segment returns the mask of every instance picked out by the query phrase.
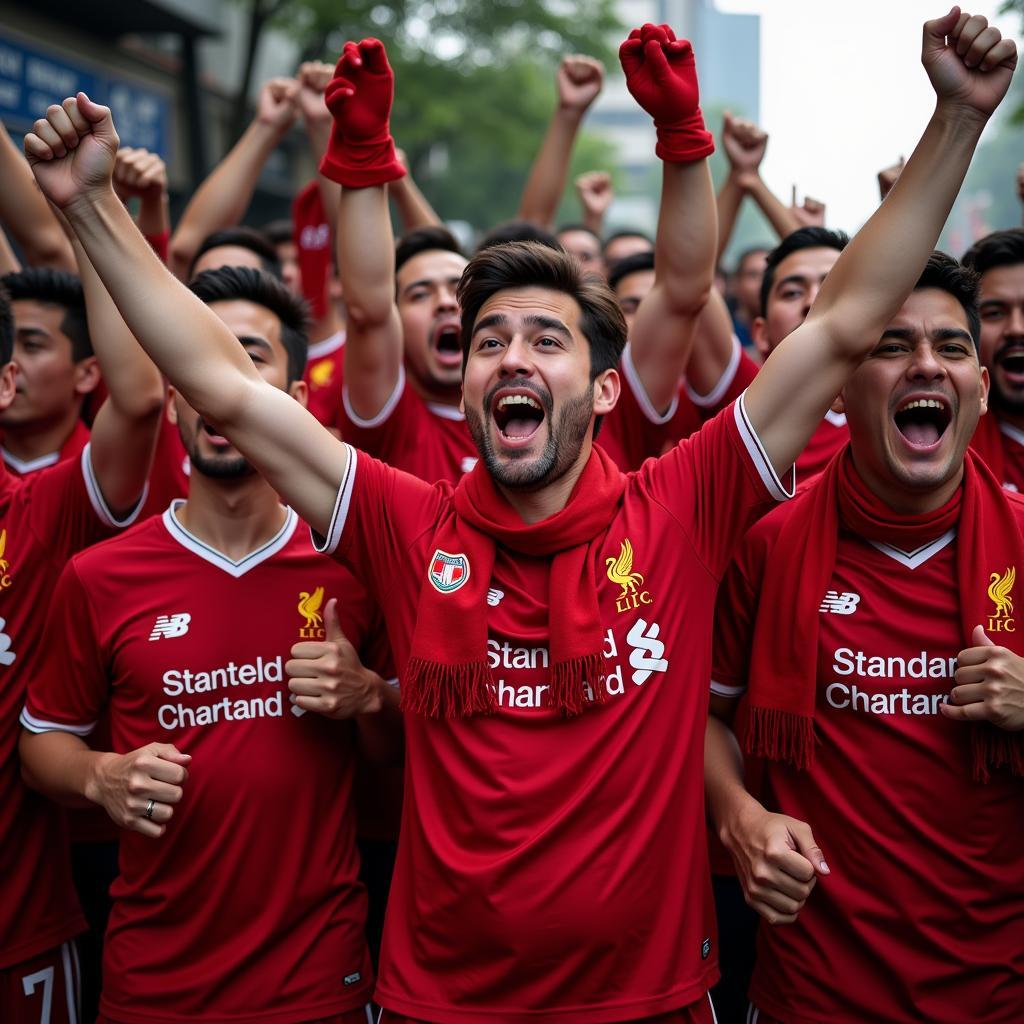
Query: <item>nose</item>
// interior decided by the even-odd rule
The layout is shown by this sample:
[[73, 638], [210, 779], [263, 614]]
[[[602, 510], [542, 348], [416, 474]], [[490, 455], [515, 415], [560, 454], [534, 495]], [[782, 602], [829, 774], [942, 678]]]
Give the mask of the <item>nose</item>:
[[533, 365], [530, 356], [530, 347], [521, 335], [515, 334], [503, 352], [499, 368], [500, 375], [504, 378], [515, 376], [530, 377], [533, 372]]
[[908, 375], [911, 379], [919, 381], [925, 380], [930, 381], [944, 379], [947, 374], [946, 368], [943, 362], [937, 355], [931, 344], [923, 343], [914, 347], [908, 371]]
[[806, 292], [803, 314], [805, 319], [812, 305], [815, 300], [820, 289], [820, 284], [811, 284]]
[[1014, 305], [1011, 310], [1004, 329], [1004, 336], [1008, 338], [1024, 338], [1024, 308], [1018, 305]]
[[438, 311], [451, 312], [458, 312], [458, 305], [454, 286], [446, 284], [441, 284], [438, 294]]

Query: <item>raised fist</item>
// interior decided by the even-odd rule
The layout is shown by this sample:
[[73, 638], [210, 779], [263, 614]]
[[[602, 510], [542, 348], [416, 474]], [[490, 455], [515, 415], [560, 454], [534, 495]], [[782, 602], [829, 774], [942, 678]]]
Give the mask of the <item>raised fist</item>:
[[668, 25], [655, 26], [648, 23], [641, 28], [633, 30], [621, 46], [619, 52], [620, 62], [626, 76], [627, 87], [642, 108], [651, 115], [657, 125], [669, 125], [688, 119], [698, 110], [699, 92], [692, 47], [688, 41], [676, 39], [674, 32]]
[[283, 133], [292, 126], [297, 115], [297, 106], [300, 84], [294, 79], [283, 77], [268, 80], [262, 87], [258, 99], [256, 121]]
[[326, 88], [325, 99], [337, 127], [346, 140], [352, 142], [373, 142], [389, 134], [389, 120], [394, 94], [394, 75], [387, 58], [383, 43], [375, 39], [364, 39], [359, 44], [347, 42], [334, 70], [334, 76]]
[[93, 103], [82, 91], [75, 96], [65, 99], [62, 105], [49, 107], [45, 118], [36, 121], [24, 140], [25, 153], [42, 193], [60, 210], [80, 198], [109, 189], [119, 142], [109, 108]]
[[802, 204], [798, 203], [796, 184], [792, 188], [792, 200], [789, 208], [791, 213], [797, 220], [801, 227], [824, 226], [826, 208], [824, 203], [806, 195]]
[[123, 147], [117, 152], [112, 181], [115, 193], [123, 200], [133, 196], [142, 198], [163, 196], [167, 188], [166, 164], [160, 156], [145, 149]]
[[564, 57], [557, 72], [557, 83], [559, 106], [565, 109], [575, 110], [581, 113], [589, 107], [599, 94], [603, 86], [604, 68], [600, 60], [580, 54]]
[[297, 78], [300, 87], [297, 99], [299, 108], [306, 122], [327, 121], [331, 116], [324, 99], [324, 93], [333, 75], [333, 66], [321, 61], [308, 61], [300, 65], [297, 74]]
[[740, 175], [752, 173], [756, 173], [765, 155], [768, 141], [768, 134], [762, 130], [752, 121], [740, 118], [735, 118], [727, 111], [723, 117], [722, 143], [732, 171]]
[[575, 182], [575, 188], [585, 214], [599, 218], [603, 217], [614, 198], [611, 176], [608, 172], [600, 171], [591, 171], [580, 175]]
[[1002, 38], [998, 29], [988, 25], [987, 19], [979, 15], [972, 16], [954, 6], [948, 15], [925, 23], [923, 31], [922, 61], [936, 94], [939, 103], [986, 119], [992, 114], [1007, 91], [1017, 62], [1016, 47], [1012, 40]]

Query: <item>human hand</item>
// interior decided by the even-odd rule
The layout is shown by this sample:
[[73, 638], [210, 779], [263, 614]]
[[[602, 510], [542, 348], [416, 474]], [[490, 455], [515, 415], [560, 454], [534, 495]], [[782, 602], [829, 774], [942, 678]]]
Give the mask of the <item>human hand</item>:
[[320, 61], [308, 61], [300, 65], [296, 77], [300, 87], [297, 96], [298, 107], [306, 123], [325, 122], [331, 120], [331, 114], [326, 105], [324, 95], [326, 89], [333, 76], [333, 67], [327, 63]]
[[759, 167], [765, 155], [769, 136], [752, 121], [733, 117], [730, 112], [726, 111], [723, 119], [722, 142], [730, 167], [730, 173], [742, 178], [754, 176], [759, 173]]
[[333, 598], [327, 602], [324, 618], [326, 637], [325, 641], [302, 641], [292, 646], [291, 657], [285, 667], [293, 705], [303, 711], [313, 711], [332, 719], [348, 719], [358, 715], [375, 713], [381, 710], [383, 703], [379, 687], [386, 684], [380, 676], [363, 666], [355, 649], [344, 634], [337, 613], [337, 600]]
[[584, 55], [571, 55], [562, 59], [556, 78], [559, 108], [575, 111], [581, 114], [586, 111], [600, 93], [603, 86], [604, 66], [598, 59]]
[[145, 149], [124, 147], [116, 153], [112, 182], [115, 193], [123, 200], [133, 196], [143, 198], [160, 198], [167, 192], [167, 175], [165, 162], [160, 156]]
[[187, 767], [191, 760], [191, 755], [180, 752], [173, 744], [151, 743], [126, 754], [109, 753], [101, 757], [86, 788], [87, 798], [102, 806], [114, 822], [120, 826], [153, 838], [163, 835], [177, 805], [183, 797], [183, 785], [188, 777]]
[[958, 667], [954, 676], [956, 684], [951, 691], [949, 703], [939, 704], [940, 712], [947, 718], [957, 721], [986, 721], [1006, 731], [1015, 732], [1024, 730], [1024, 660], [1006, 648], [995, 644], [987, 634], [983, 626], [977, 625], [971, 638], [975, 645], [960, 652], [957, 659]]
[[301, 83], [294, 79], [285, 77], [277, 77], [269, 80], [263, 84], [259, 94], [257, 105], [256, 121], [283, 135], [293, 124], [297, 115], [297, 106]]
[[580, 175], [575, 182], [576, 191], [584, 211], [585, 216], [602, 219], [614, 198], [611, 176], [608, 172], [600, 171], [590, 171]]
[[825, 226], [825, 204], [806, 195], [803, 202], [799, 204], [797, 200], [797, 187], [793, 184], [791, 202], [789, 210], [799, 223], [800, 227]]
[[897, 163], [878, 172], [878, 181], [881, 199], [885, 199], [888, 194], [898, 179], [905, 165], [905, 158], [901, 155]]
[[36, 121], [24, 140], [24, 149], [30, 166], [44, 196], [59, 209], [64, 209], [77, 200], [97, 195], [109, 189], [119, 142], [109, 108], [92, 102], [83, 92], [65, 99], [62, 105], [50, 105], [46, 117]]

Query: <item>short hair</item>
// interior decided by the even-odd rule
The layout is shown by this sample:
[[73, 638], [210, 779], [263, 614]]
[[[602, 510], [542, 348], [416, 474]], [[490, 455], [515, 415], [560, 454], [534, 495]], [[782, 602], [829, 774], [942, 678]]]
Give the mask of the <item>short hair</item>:
[[260, 232], [273, 246], [294, 242], [294, 233], [291, 219], [282, 218], [271, 221], [261, 227]]
[[959, 262], [951, 256], [935, 249], [931, 254], [922, 273], [914, 287], [915, 291], [928, 288], [933, 288], [946, 292], [955, 298], [964, 310], [967, 318], [971, 337], [977, 351], [979, 347], [980, 333], [980, 317], [978, 305], [979, 282], [980, 276], [975, 270]]
[[15, 332], [13, 313], [11, 308], [9, 295], [5, 287], [0, 283], [0, 368], [10, 363], [13, 357], [14, 336]]
[[578, 223], [570, 223], [561, 225], [556, 228], [556, 237], [563, 233], [572, 231], [581, 232], [588, 234], [598, 242], [599, 248], [601, 245], [601, 240], [599, 234], [585, 224], [577, 222]]
[[750, 257], [763, 252], [766, 255], [771, 252], [772, 247], [769, 245], [758, 245], [749, 247], [741, 252], [736, 260], [734, 273], [739, 273], [745, 263]]
[[621, 229], [607, 236], [604, 240], [602, 247], [602, 253], [606, 253], [610, 244], [617, 240], [624, 238], [640, 238], [648, 242], [653, 250], [654, 244], [653, 239], [645, 232], [638, 229]]
[[761, 315], [766, 315], [768, 301], [775, 278], [775, 272], [779, 264], [792, 253], [811, 248], [831, 248], [841, 252], [851, 240], [845, 232], [828, 229], [820, 226], [810, 226], [797, 229], [781, 241], [779, 245], [769, 252], [761, 285], [760, 297]]
[[230, 246], [248, 249], [261, 259], [261, 270], [279, 279], [283, 278], [282, 269], [273, 245], [266, 235], [250, 227], [237, 226], [212, 232], [203, 239], [196, 252], [189, 267], [189, 278], [193, 275], [195, 266], [204, 254], [214, 248]]
[[632, 254], [616, 262], [613, 268], [609, 273], [608, 280], [609, 287], [614, 291], [622, 279], [634, 273], [645, 271], [653, 271], [655, 266], [655, 256], [653, 250]]
[[492, 247], [515, 242], [535, 242], [558, 252], [564, 252], [564, 248], [553, 233], [529, 221], [516, 220], [503, 223], [492, 229], [478, 244], [476, 252], [480, 253]]
[[94, 355], [89, 333], [84, 292], [79, 277], [66, 271], [40, 267], [27, 267], [6, 275], [1, 279], [11, 301], [22, 300], [32, 300], [45, 304], [63, 308], [65, 312], [60, 324], [60, 329], [70, 340], [72, 361], [77, 362]]
[[446, 227], [439, 225], [431, 225], [412, 230], [398, 240], [395, 253], [395, 273], [409, 260], [425, 251], [442, 251], [451, 252], [465, 258], [465, 254], [454, 235]]
[[294, 296], [279, 279], [261, 271], [246, 267], [224, 267], [202, 272], [189, 284], [190, 290], [206, 304], [224, 301], [244, 300], [262, 306], [277, 316], [281, 325], [281, 340], [287, 355], [287, 375], [289, 384], [300, 378], [304, 372], [308, 353], [308, 307], [304, 301]]
[[1024, 263], [1024, 229], [1014, 228], [993, 232], [974, 243], [963, 256], [962, 265], [971, 269], [980, 276], [993, 268]]
[[462, 318], [463, 369], [467, 362], [474, 325], [480, 310], [489, 298], [501, 290], [537, 287], [566, 293], [577, 302], [581, 310], [580, 327], [590, 346], [590, 376], [592, 381], [601, 373], [618, 365], [626, 340], [625, 320], [612, 291], [598, 275], [584, 271], [575, 257], [536, 242], [513, 242], [489, 247], [476, 253], [467, 266], [457, 288]]

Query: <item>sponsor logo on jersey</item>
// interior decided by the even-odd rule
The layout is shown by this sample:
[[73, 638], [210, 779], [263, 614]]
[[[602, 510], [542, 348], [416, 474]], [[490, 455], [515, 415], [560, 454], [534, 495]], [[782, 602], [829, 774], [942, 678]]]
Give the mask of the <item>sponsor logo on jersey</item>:
[[701, 959], [706, 961], [711, 952], [712, 944], [710, 937], [705, 937], [702, 943], [701, 950]]
[[504, 599], [505, 595], [504, 591], [494, 588], [489, 588], [487, 596], [487, 602], [489, 606], [496, 607]]
[[1014, 608], [1012, 594], [1012, 590], [1015, 584], [1016, 571], [1015, 567], [1008, 567], [1003, 574], [996, 572], [991, 573], [987, 594], [994, 606], [994, 613], [988, 617], [988, 632], [1015, 632], [1015, 621], [1013, 617]]
[[325, 359], [314, 364], [310, 371], [310, 382], [314, 388], [322, 388], [328, 386], [332, 381], [334, 374], [335, 364], [333, 359]]
[[16, 660], [16, 653], [11, 650], [12, 638], [6, 631], [6, 620], [0, 616], [0, 665], [9, 666]]
[[324, 599], [324, 586], [319, 586], [311, 592], [300, 591], [297, 607], [297, 611], [305, 620], [304, 625], [298, 629], [298, 636], [303, 639], [324, 639], [326, 635], [320, 610]]
[[643, 588], [645, 578], [641, 573], [633, 570], [634, 554], [630, 540], [627, 538], [622, 541], [618, 556], [606, 558], [606, 575], [611, 582], [622, 588], [616, 599], [615, 606], [618, 613], [634, 610], [643, 605], [650, 605], [652, 600], [649, 592]]
[[451, 554], [440, 549], [436, 549], [431, 559], [428, 572], [429, 581], [434, 588], [441, 593], [450, 593], [459, 589], [468, 581], [470, 574], [470, 567], [467, 556], [463, 554]]
[[825, 595], [819, 607], [819, 612], [843, 615], [852, 615], [856, 610], [861, 599], [860, 595], [852, 592], [838, 592], [834, 590], [828, 590]]
[[636, 620], [625, 638], [632, 648], [629, 660], [630, 666], [634, 669], [632, 680], [637, 685], [642, 685], [655, 672], [664, 673], [668, 667], [668, 660], [664, 658], [665, 644], [659, 640], [660, 626], [655, 622], [649, 625], [643, 618]]
[[156, 618], [149, 637], [150, 642], [165, 638], [170, 639], [186, 635], [189, 629], [191, 614], [186, 612], [169, 615], [160, 615]]
[[0, 589], [7, 589], [12, 585], [13, 580], [10, 574], [9, 562], [6, 558], [7, 532], [5, 527], [0, 533]]
[[463, 473], [468, 473], [473, 470], [478, 460], [478, 457], [466, 456], [461, 459], [460, 468]]

